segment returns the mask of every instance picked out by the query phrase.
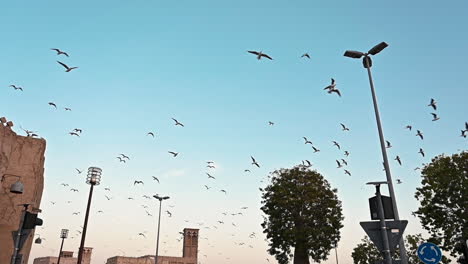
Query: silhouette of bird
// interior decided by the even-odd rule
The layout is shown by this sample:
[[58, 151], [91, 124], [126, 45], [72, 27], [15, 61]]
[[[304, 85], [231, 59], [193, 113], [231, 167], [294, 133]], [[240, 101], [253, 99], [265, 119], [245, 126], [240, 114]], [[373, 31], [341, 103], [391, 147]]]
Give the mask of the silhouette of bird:
[[430, 103], [428, 106], [430, 106], [435, 110], [437, 110], [437, 104], [436, 106], [437, 103], [432, 97]]
[[208, 173], [205, 174], [209, 177], [207, 178], [211, 178], [214, 179], [216, 178]]
[[134, 198], [133, 197], [129, 197], [126, 199], [130, 200], [134, 200]]
[[331, 84], [324, 88], [323, 90], [331, 90], [336, 88], [336, 83], [334, 79], [332, 77], [331, 80]]
[[248, 169], [245, 169], [244, 172], [252, 172]]
[[349, 156], [349, 152], [348, 151], [344, 151], [344, 154], [347, 158]]
[[305, 144], [309, 144], [313, 145], [314, 144], [305, 137], [302, 138], [305, 140]]
[[316, 148], [317, 147], [312, 146], [312, 148], [314, 151], [314, 153], [319, 152], [320, 152], [320, 149]]
[[423, 140], [423, 135], [421, 131], [417, 130], [417, 132], [416, 136], [418, 136], [422, 139], [420, 140]]
[[97, 211], [97, 213], [104, 213], [102, 212], [104, 211], [101, 210]]
[[75, 128], [74, 130], [73, 128], [73, 131], [81, 134], [82, 133], [82, 129]]
[[12, 85], [10, 85], [8, 86], [14, 88], [14, 90], [19, 90], [23, 91], [23, 88], [18, 86]]
[[110, 191], [110, 188], [104, 188], [105, 191]]
[[253, 156], [251, 156], [252, 163], [250, 164], [257, 166], [259, 169], [260, 167], [260, 166]]
[[53, 50], [57, 52], [56, 56], [57, 55], [61, 55], [62, 54], [68, 57], [70, 56], [65, 52], [64, 52], [59, 49], [55, 48], [51, 48], [51, 50]]
[[206, 185], [203, 186], [208, 190], [210, 189], [210, 187]]
[[123, 154], [119, 154], [122, 158], [130, 160], [130, 159], [127, 155]]
[[57, 107], [55, 103], [51, 102], [49, 102], [48, 105], [55, 107], [57, 110]]
[[338, 149], [341, 149], [339, 144], [335, 141], [332, 141], [334, 146], [337, 146]]
[[248, 207], [244, 207], [246, 206], [240, 208], [243, 210], [248, 209]]
[[65, 186], [69, 186], [69, 184], [63, 183], [60, 185], [67, 187]]
[[[307, 163], [307, 165], [306, 165], [307, 167], [311, 167], [312, 165], [312, 163], [309, 160], [305, 160], [305, 163]], [[303, 163], [305, 165], [305, 164]], [[304, 161], [303, 161], [304, 162]]]
[[402, 183], [401, 179], [397, 179], [397, 184], [401, 184]]
[[120, 162], [126, 163], [126, 160], [120, 157], [115, 157], [118, 159], [119, 159]]
[[337, 168], [341, 168], [342, 167], [341, 163], [337, 160], [336, 159], [337, 166], [338, 164]]
[[402, 165], [400, 157], [397, 155], [395, 159], [399, 164], [400, 165]]
[[341, 159], [342, 163], [346, 166], [348, 165], [347, 161], [343, 159]]
[[342, 130], [345, 131], [349, 131], [349, 127], [348, 129], [343, 123], [340, 123], [342, 127]]
[[77, 67], [70, 67], [63, 63], [59, 61], [56, 61], [65, 68], [66, 68], [66, 71], [64, 72], [69, 72], [73, 70], [79, 68]]
[[407, 125], [405, 128], [410, 130], [411, 131], [412, 130], [412, 126], [411, 125]]
[[70, 191], [76, 192], [80, 192], [79, 191], [78, 189], [71, 188]]
[[222, 189], [222, 190], [219, 191], [221, 192], [225, 192], [223, 193], [227, 194], [226, 190]]
[[301, 58], [305, 57], [309, 59], [310, 59], [310, 55], [307, 53], [306, 53], [302, 55]]
[[77, 215], [81, 213], [79, 212], [76, 212], [72, 213], [72, 215]]
[[172, 213], [170, 211], [166, 210], [166, 214], [167, 213], [169, 217], [172, 217]]
[[160, 183], [159, 179], [157, 177], [153, 176], [152, 175], [153, 180], [158, 181], [156, 182]]
[[432, 121], [436, 121], [440, 119], [437, 115], [436, 113], [431, 113], [431, 114], [433, 117]]
[[386, 148], [391, 148], [392, 146], [390, 142], [386, 140]]
[[345, 174], [349, 175], [350, 177], [351, 175], [351, 174], [348, 170], [344, 169]]
[[146, 238], [145, 234], [141, 233], [137, 234], [140, 236], [144, 236], [142, 237]]
[[418, 153], [420, 153], [424, 158], [425, 156], [425, 154], [423, 149], [421, 148], [420, 148]]
[[154, 139], [155, 136], [153, 132], [148, 132], [147, 135], [149, 135], [153, 137]]
[[214, 166], [212, 165], [208, 165], [205, 167], [213, 169], [217, 167]]
[[144, 182], [143, 181], [135, 180], [134, 183], [134, 185], [139, 184], [145, 185], [144, 184]]
[[175, 122], [175, 126], [179, 125], [179, 126], [183, 127], [185, 126], [176, 119], [174, 118], [171, 119]]
[[180, 153], [172, 152], [174, 151], [169, 151], [167, 152], [173, 155], [173, 157], [175, 157]]
[[107, 200], [111, 200], [112, 198], [105, 195], [105, 197]]
[[51, 200], [51, 204], [54, 205], [57, 203], [52, 201]]
[[252, 54], [257, 55], [257, 59], [259, 60], [263, 57], [267, 58], [268, 59], [273, 60], [270, 56], [264, 53], [263, 54], [261, 50], [260, 52], [254, 51], [247, 51]]
[[271, 126], [275, 125], [274, 124], [274, 122], [270, 121], [268, 121], [268, 124]]
[[78, 133], [74, 132], [69, 132], [70, 135], [80, 137], [80, 135]]

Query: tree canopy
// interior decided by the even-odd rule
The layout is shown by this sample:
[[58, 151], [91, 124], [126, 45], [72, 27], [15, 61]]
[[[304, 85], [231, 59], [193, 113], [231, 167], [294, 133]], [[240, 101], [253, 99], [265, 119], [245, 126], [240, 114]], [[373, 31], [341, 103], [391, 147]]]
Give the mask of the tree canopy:
[[[297, 166], [291, 169], [281, 169], [271, 173], [271, 183], [263, 191], [261, 209], [265, 214], [262, 226], [269, 242], [268, 252], [276, 257], [280, 264], [285, 264], [294, 256], [293, 264], [308, 264], [311, 257], [316, 263], [326, 259], [330, 252], [337, 244], [340, 238], [340, 230], [343, 226], [342, 222], [344, 218], [342, 212], [342, 205], [337, 196], [337, 189], [332, 188], [329, 183], [320, 173], [302, 166]], [[290, 252], [294, 247], [294, 255]]]
[[462, 241], [468, 239], [468, 151], [450, 156], [441, 155], [432, 159], [432, 162], [424, 167], [421, 172], [422, 180], [422, 186], [417, 189], [415, 196], [420, 202], [420, 207], [413, 213], [418, 216], [423, 227], [429, 232], [431, 236], [445, 251], [449, 251], [452, 256], [461, 255], [463, 250]]

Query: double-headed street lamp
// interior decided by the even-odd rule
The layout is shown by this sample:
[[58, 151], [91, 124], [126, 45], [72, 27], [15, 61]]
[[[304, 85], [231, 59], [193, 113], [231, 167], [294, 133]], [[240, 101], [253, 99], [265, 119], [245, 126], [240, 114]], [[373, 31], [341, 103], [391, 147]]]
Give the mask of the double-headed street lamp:
[[[370, 68], [372, 67], [372, 61], [370, 55], [376, 55], [389, 45], [383, 41], [372, 48], [366, 53], [355, 51], [347, 50], [344, 54], [344, 56], [352, 58], [359, 59], [363, 57], [363, 66], [367, 69], [370, 85], [373, 101], [374, 108], [377, 124], [378, 129], [381, 148], [386, 176], [389, 190], [390, 197], [391, 197], [394, 215], [396, 221], [400, 220], [396, 201], [390, 169], [385, 145], [385, 141], [378, 108], [376, 95]], [[399, 244], [400, 252], [400, 256], [403, 264], [407, 264], [407, 260], [406, 251], [404, 246], [403, 237]]]
[[67, 229], [63, 229], [62, 228], [60, 237], [62, 240], [61, 245], [59, 253], [59, 255], [58, 259], [57, 264], [60, 264], [60, 262], [62, 254], [63, 246], [65, 238], [69, 237], [68, 236], [68, 234], [69, 230]]
[[83, 229], [80, 246], [78, 255], [77, 264], [82, 264], [83, 253], [85, 240], [86, 236], [87, 226], [89, 214], [91, 203], [93, 191], [94, 186], [100, 184], [102, 169], [101, 169], [97, 167], [89, 167], [87, 177], [86, 183], [90, 185], [90, 189], [87, 207], [84, 223]]
[[157, 234], [156, 251], [155, 260], [155, 264], [157, 264], [158, 259], [159, 241], [160, 226], [161, 212], [162, 201], [165, 200], [169, 199], [171, 197], [166, 196], [162, 197], [158, 195], [154, 195], [153, 197], [159, 200], [160, 203], [159, 208], [158, 226]]

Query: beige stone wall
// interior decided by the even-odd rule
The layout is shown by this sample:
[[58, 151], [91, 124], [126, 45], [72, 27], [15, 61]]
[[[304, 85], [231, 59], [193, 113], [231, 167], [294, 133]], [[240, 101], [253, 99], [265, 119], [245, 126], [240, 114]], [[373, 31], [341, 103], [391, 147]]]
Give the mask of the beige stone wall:
[[[44, 171], [44, 154], [47, 142], [43, 139], [19, 136], [9, 127], [4, 124], [0, 123], [0, 178], [2, 179], [0, 188], [0, 264], [6, 264], [10, 263], [14, 248], [12, 232], [18, 229], [22, 208], [19, 204], [27, 203], [31, 204], [30, 209], [40, 207], [44, 181], [43, 175]], [[23, 256], [24, 263], [27, 263], [34, 235], [33, 231], [20, 252]], [[10, 186], [19, 179], [13, 176], [21, 176], [20, 180], [24, 185], [24, 194], [19, 194], [10, 193]]]
[[[107, 264], [154, 264], [155, 260], [154, 261], [154, 256], [132, 257], [125, 257], [117, 256], [115, 257], [109, 258], [106, 263]], [[170, 256], [159, 256], [158, 259], [158, 264], [197, 264], [197, 262], [195, 258], [172, 257]]]
[[[42, 257], [40, 258], [35, 258], [33, 264], [57, 264], [58, 258], [59, 257]], [[63, 258], [63, 256], [60, 260], [60, 264], [76, 264], [77, 262], [77, 258]]]

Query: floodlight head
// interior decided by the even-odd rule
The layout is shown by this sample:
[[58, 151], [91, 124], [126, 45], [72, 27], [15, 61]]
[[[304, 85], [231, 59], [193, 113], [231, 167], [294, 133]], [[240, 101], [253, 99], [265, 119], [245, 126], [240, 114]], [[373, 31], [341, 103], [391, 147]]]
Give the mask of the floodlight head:
[[368, 51], [368, 54], [375, 55], [377, 54], [387, 47], [389, 45], [385, 42], [382, 42], [378, 44]]
[[60, 238], [67, 238], [68, 236], [68, 234], [69, 230], [67, 229], [63, 229], [61, 230], [61, 234]]
[[166, 200], [170, 198], [169, 196], [166, 196], [161, 198], [164, 200]]
[[388, 184], [388, 182], [386, 181], [381, 181], [377, 182], [368, 182], [365, 184], [370, 185], [375, 185]]
[[93, 185], [99, 185], [101, 180], [102, 169], [101, 169], [97, 167], [89, 167], [87, 176], [86, 183]]
[[356, 59], [360, 58], [365, 55], [363, 52], [348, 50], [344, 53], [344, 56], [352, 58], [356, 58]]
[[10, 192], [13, 193], [18, 194], [22, 194], [24, 191], [24, 186], [22, 182], [18, 180], [18, 181], [12, 184], [10, 188]]

